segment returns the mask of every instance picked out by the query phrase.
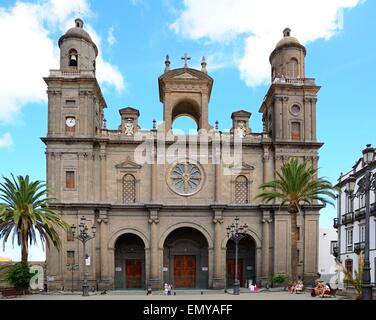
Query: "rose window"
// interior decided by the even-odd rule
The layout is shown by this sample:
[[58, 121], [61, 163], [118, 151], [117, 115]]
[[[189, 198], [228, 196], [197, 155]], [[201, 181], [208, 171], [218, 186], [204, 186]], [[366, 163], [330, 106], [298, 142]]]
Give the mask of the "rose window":
[[171, 172], [170, 177], [170, 181], [169, 186], [176, 192], [183, 195], [190, 195], [198, 191], [199, 191], [201, 185], [202, 179], [202, 175], [200, 170], [198, 166], [194, 164], [190, 163], [179, 163], [174, 166]]

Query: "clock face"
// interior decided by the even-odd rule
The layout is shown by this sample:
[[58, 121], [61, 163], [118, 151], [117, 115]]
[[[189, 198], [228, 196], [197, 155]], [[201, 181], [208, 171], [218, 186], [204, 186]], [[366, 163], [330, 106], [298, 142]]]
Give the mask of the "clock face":
[[68, 118], [66, 120], [66, 125], [71, 128], [75, 126], [76, 124], [76, 119], [72, 117]]

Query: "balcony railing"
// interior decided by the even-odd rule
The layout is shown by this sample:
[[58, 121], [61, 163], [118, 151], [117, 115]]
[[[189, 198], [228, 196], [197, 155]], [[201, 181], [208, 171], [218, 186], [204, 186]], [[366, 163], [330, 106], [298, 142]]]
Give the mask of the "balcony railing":
[[365, 242], [357, 242], [359, 243], [355, 243], [354, 246], [354, 252], [357, 254], [361, 253], [360, 252], [365, 250]]
[[365, 218], [365, 209], [364, 207], [356, 210], [355, 211], [355, 220], [360, 220], [364, 218]]
[[77, 78], [81, 77], [88, 78], [93, 78], [96, 76], [95, 75], [94, 71], [90, 70], [68, 70], [64, 71], [60, 70], [50, 70], [50, 77], [65, 78]]
[[355, 213], [352, 212], [348, 213], [344, 215], [342, 215], [342, 224], [346, 224], [351, 223], [354, 221], [354, 214]]
[[305, 85], [315, 85], [315, 79], [311, 78], [276, 78], [273, 80], [273, 84], [287, 84], [300, 86]]
[[334, 218], [333, 221], [333, 228], [338, 229], [339, 225], [339, 219], [338, 218]]

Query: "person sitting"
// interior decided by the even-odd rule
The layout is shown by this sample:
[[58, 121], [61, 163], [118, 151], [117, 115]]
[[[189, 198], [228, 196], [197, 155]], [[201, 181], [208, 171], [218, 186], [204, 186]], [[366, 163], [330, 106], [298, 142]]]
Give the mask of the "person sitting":
[[299, 276], [299, 279], [295, 285], [292, 290], [292, 294], [293, 293], [303, 292], [304, 290], [304, 286], [303, 282], [300, 278]]
[[294, 293], [295, 288], [296, 284], [297, 283], [293, 282], [291, 283], [290, 283], [288, 287], [288, 291], [291, 293]]
[[317, 280], [316, 285], [312, 290], [311, 295], [314, 296], [321, 296], [323, 294], [325, 287], [323, 282], [322, 281], [318, 281]]
[[330, 295], [331, 291], [332, 291], [331, 287], [329, 283], [325, 283], [327, 284], [323, 285], [322, 294], [321, 292], [321, 297], [324, 297], [326, 295]]

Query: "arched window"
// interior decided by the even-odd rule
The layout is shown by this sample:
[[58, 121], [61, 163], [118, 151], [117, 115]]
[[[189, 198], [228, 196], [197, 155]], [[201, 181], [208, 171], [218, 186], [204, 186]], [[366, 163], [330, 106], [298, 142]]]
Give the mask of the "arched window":
[[300, 122], [292, 122], [291, 125], [291, 139], [294, 140], [298, 141], [301, 140], [301, 127]]
[[288, 78], [292, 78], [295, 79], [299, 77], [298, 66], [298, 61], [294, 58], [290, 60], [288, 64], [288, 70], [287, 75], [288, 73]]
[[69, 66], [76, 67], [78, 66], [78, 53], [75, 49], [71, 49], [69, 52]]
[[245, 204], [249, 203], [249, 198], [248, 183], [248, 179], [243, 175], [241, 175], [237, 177], [235, 181], [235, 203], [241, 204]]
[[134, 176], [130, 174], [126, 174], [123, 178], [123, 199], [124, 203], [134, 203], [136, 200], [136, 181]]

